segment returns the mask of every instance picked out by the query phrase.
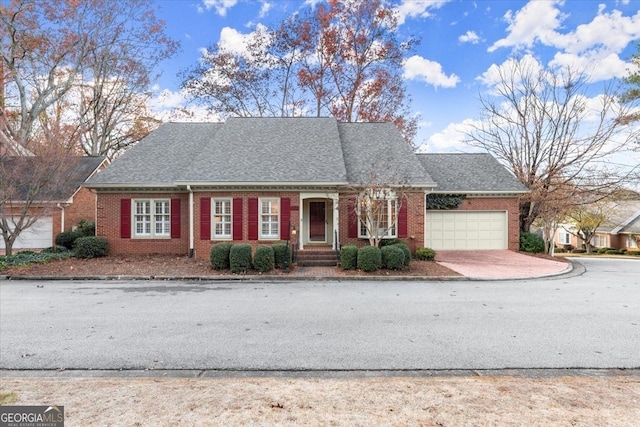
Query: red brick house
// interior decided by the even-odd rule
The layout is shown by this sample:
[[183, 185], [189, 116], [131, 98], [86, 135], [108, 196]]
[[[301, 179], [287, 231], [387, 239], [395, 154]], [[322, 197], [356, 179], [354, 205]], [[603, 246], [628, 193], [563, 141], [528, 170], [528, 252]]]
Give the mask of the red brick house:
[[[405, 239], [412, 249], [424, 246], [426, 241], [437, 249], [464, 247], [463, 242], [474, 240], [467, 248], [518, 249], [518, 197], [526, 190], [489, 155], [451, 155], [448, 171], [436, 173], [442, 179], [458, 179], [458, 186], [438, 182], [429, 171], [430, 162], [441, 163], [444, 159], [427, 154], [415, 155], [392, 123], [338, 123], [332, 118], [232, 118], [224, 123], [165, 123], [84, 185], [97, 193], [97, 235], [108, 237], [111, 254], [191, 254], [203, 258], [208, 257], [211, 246], [220, 241], [244, 242], [254, 245], [285, 240], [295, 243], [300, 251], [315, 247], [337, 248], [346, 244], [368, 245], [366, 228], [360, 226], [356, 209], [358, 196], [353, 190], [369, 180], [373, 170], [377, 179], [403, 188], [403, 202], [387, 199], [386, 215], [397, 220], [385, 237]], [[425, 195], [441, 190], [445, 194], [467, 194], [458, 211], [467, 213], [466, 217], [447, 217], [444, 222], [454, 224], [453, 244], [447, 241], [447, 228], [442, 228], [440, 241], [433, 238], [425, 206]], [[471, 219], [470, 212], [499, 212], [490, 218]], [[468, 237], [462, 237], [462, 225], [468, 228]], [[489, 226], [478, 234], [471, 228]], [[490, 245], [482, 243], [487, 235], [493, 240]]]
[[[69, 160], [62, 171], [56, 172], [56, 182], [45, 186], [36, 197], [29, 201], [29, 205], [25, 205], [27, 198], [25, 192], [29, 191], [28, 185], [23, 186], [16, 184], [2, 203], [3, 215], [9, 223], [19, 220], [24, 211], [27, 217], [35, 219], [35, 223], [21, 232], [13, 245], [13, 250], [27, 250], [42, 249], [54, 245], [55, 238], [61, 231], [70, 231], [82, 219], [93, 221], [95, 216], [96, 193], [81, 185], [105, 165], [105, 157], [76, 157]], [[29, 174], [37, 161], [36, 157], [27, 156], [21, 157], [6, 156], [3, 160], [2, 172], [11, 176], [21, 176], [13, 171]], [[5, 247], [4, 239], [0, 238], [0, 251], [4, 251]]]

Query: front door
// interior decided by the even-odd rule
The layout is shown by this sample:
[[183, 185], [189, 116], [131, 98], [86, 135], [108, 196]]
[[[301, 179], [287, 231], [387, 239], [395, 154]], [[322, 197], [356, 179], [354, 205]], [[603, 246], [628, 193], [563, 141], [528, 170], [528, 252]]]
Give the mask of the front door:
[[326, 242], [326, 216], [325, 201], [309, 201], [309, 240], [312, 242]]

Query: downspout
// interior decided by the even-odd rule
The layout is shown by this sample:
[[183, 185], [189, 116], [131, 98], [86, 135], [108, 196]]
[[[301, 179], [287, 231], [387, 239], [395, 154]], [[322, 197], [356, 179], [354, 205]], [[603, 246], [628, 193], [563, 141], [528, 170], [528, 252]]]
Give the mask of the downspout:
[[189, 258], [193, 258], [195, 250], [194, 249], [194, 241], [195, 243], [194, 234], [194, 210], [193, 205], [194, 201], [193, 196], [193, 191], [190, 185], [187, 185], [187, 189], [189, 192]]

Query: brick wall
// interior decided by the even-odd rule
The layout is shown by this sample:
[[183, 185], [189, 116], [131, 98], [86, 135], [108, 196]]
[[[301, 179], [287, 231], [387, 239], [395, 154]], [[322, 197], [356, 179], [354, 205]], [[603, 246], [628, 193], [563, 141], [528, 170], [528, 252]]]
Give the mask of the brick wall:
[[64, 230], [62, 230], [61, 225], [55, 226], [54, 224], [54, 233], [56, 234], [62, 231], [71, 231], [74, 226], [77, 226], [78, 222], [82, 219], [89, 221], [95, 221], [96, 194], [87, 188], [81, 188], [75, 195], [73, 198], [73, 204], [70, 206], [65, 208], [64, 213], [65, 217], [64, 222]]
[[[107, 238], [109, 242], [109, 250], [111, 255], [135, 254], [165, 254], [188, 255], [189, 241], [188, 194], [180, 193], [98, 193], [96, 213], [96, 234]], [[122, 198], [137, 199], [172, 199], [179, 198], [181, 208], [180, 239], [165, 238], [152, 239], [142, 238], [120, 238], [120, 202]]]
[[242, 240], [226, 240], [235, 243], [248, 243], [254, 248], [260, 244], [271, 244], [279, 240], [249, 240], [248, 207], [248, 198], [289, 198], [291, 207], [290, 216], [291, 227], [295, 226], [298, 230], [300, 229], [299, 218], [299, 209], [303, 209], [300, 203], [299, 193], [295, 192], [263, 192], [257, 191], [255, 192], [202, 192], [194, 193], [194, 215], [195, 255], [200, 258], [208, 258], [212, 246], [217, 243], [225, 240], [202, 240], [200, 232], [201, 227], [200, 222], [201, 198], [228, 198], [232, 199], [241, 198], [243, 201], [243, 213]]

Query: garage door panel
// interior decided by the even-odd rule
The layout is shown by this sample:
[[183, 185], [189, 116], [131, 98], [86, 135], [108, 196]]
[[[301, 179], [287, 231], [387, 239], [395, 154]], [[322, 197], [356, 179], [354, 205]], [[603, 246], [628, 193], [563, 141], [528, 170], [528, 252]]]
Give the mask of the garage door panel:
[[[28, 249], [40, 249], [50, 247], [52, 244], [53, 226], [52, 217], [41, 217], [30, 227], [21, 232], [13, 245], [13, 250]], [[5, 249], [4, 239], [0, 238], [0, 249]]]
[[427, 211], [425, 218], [425, 246], [442, 250], [469, 250], [492, 249], [507, 249], [507, 216], [505, 211], [456, 211], [452, 212], [432, 211]]

